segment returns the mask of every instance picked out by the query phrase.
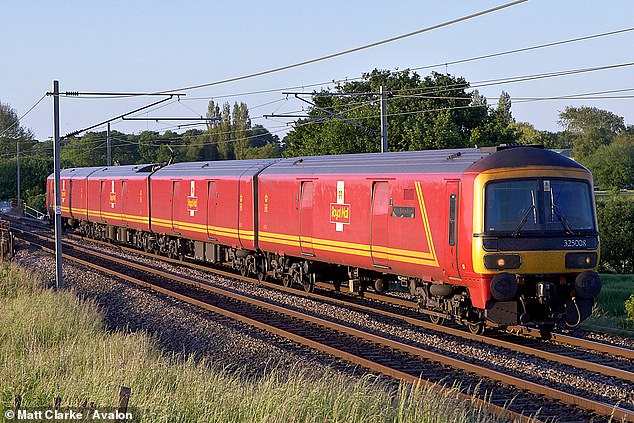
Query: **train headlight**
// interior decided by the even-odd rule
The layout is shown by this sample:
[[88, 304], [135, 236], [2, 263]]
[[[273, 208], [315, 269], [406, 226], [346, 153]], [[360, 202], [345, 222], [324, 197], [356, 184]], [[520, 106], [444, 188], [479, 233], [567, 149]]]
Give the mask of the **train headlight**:
[[586, 253], [570, 253], [566, 254], [565, 260], [565, 264], [566, 268], [571, 269], [581, 269], [594, 268], [597, 263], [597, 253], [593, 252]]
[[515, 269], [519, 269], [521, 265], [521, 256], [518, 254], [489, 254], [484, 256], [484, 262], [485, 268], [492, 270]]

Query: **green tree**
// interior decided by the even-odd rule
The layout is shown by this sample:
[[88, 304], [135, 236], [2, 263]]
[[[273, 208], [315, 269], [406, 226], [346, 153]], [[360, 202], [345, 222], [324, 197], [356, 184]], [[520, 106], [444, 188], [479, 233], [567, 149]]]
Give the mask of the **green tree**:
[[511, 98], [509, 94], [504, 91], [502, 91], [496, 108], [492, 110], [488, 109], [488, 113], [483, 119], [480, 125], [472, 131], [470, 142], [474, 145], [481, 146], [493, 146], [517, 142], [519, 135], [512, 126], [515, 122], [511, 112]]
[[22, 127], [19, 121], [19, 118], [15, 110], [10, 107], [10, 105], [0, 102], [0, 151], [7, 150], [16, 151], [16, 142], [20, 141], [21, 145], [31, 145], [34, 141], [34, 136], [30, 129]]
[[186, 159], [197, 157], [202, 160], [217, 160], [277, 157], [281, 155], [282, 149], [277, 136], [273, 136], [267, 129], [260, 125], [252, 126], [247, 104], [235, 102], [232, 108], [229, 103], [224, 103], [221, 107], [211, 100], [208, 105], [207, 117], [215, 119], [207, 124], [207, 129], [203, 135], [194, 137], [186, 152]]
[[0, 198], [11, 198], [17, 196], [17, 154], [18, 142], [23, 157], [27, 157], [29, 151], [34, 144], [32, 132], [28, 129], [21, 126], [17, 113], [10, 105], [0, 102], [0, 164], [2, 179], [0, 183]]
[[104, 166], [107, 164], [106, 149], [106, 141], [105, 132], [99, 133], [89, 132], [80, 137], [74, 137], [63, 141], [60, 151], [61, 168], [83, 167]]
[[232, 137], [234, 144], [234, 153], [236, 159], [242, 159], [246, 158], [247, 151], [249, 148], [249, 136], [248, 132], [251, 127], [251, 123], [247, 106], [244, 102], [239, 104], [236, 102], [233, 107], [232, 120]]
[[634, 135], [624, 132], [615, 138], [614, 142], [608, 145], [601, 145], [591, 154], [585, 157], [583, 163], [593, 173], [594, 179], [596, 184], [603, 188], [609, 189], [630, 188], [634, 187]]
[[599, 225], [599, 230], [601, 237], [601, 261], [603, 266], [619, 273], [634, 273], [634, 244], [632, 241], [634, 238], [634, 201], [621, 198], [615, 196], [606, 201], [601, 201], [597, 202], [597, 210]]
[[464, 78], [434, 73], [422, 79], [417, 73], [407, 70], [395, 73], [376, 70], [364, 75], [362, 80], [338, 85], [332, 90], [314, 93], [308, 113], [310, 117], [296, 121], [295, 127], [286, 137], [287, 150], [285, 154], [289, 156], [369, 152], [380, 151], [380, 116], [378, 94], [381, 85], [391, 94], [387, 105], [389, 150], [394, 151], [464, 147], [472, 145], [471, 138], [473, 131], [484, 123], [488, 114], [486, 103], [478, 94], [474, 97], [466, 91], [469, 85]]
[[577, 160], [582, 161], [596, 151], [600, 146], [610, 144], [618, 134], [626, 129], [623, 118], [611, 112], [592, 107], [583, 106], [581, 107], [569, 107], [559, 114], [559, 124], [563, 127], [565, 131], [572, 134], [574, 141], [574, 156]]
[[544, 146], [549, 149], [573, 149], [575, 136], [571, 133], [567, 131], [557, 132], [543, 131], [544, 142]]
[[547, 135], [544, 131], [540, 131], [534, 128], [534, 126], [526, 122], [511, 122], [509, 125], [510, 130], [514, 132], [514, 137], [518, 143], [523, 144], [539, 144], [546, 145], [549, 140]]
[[218, 137], [217, 142], [217, 147], [220, 158], [226, 160], [233, 159], [235, 158], [232, 140], [231, 138], [232, 132], [231, 109], [230, 105], [227, 101], [222, 107], [220, 115], [220, 120], [218, 124], [215, 128]]

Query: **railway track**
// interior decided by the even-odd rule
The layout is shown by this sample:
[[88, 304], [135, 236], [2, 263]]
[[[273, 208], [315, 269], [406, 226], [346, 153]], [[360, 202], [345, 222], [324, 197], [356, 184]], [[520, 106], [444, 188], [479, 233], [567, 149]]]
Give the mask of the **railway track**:
[[[563, 417], [563, 421], [588, 420], [587, 410], [606, 416], [612, 415], [618, 419], [634, 421], [634, 412], [594, 400], [578, 396], [493, 370], [480, 365], [465, 362], [395, 340], [383, 337], [354, 328], [242, 295], [209, 286], [202, 281], [186, 278], [122, 259], [118, 259], [86, 248], [67, 245], [66, 250], [69, 259], [102, 270], [117, 268], [118, 277], [190, 303], [213, 312], [222, 314], [259, 328], [288, 338], [299, 343], [395, 378], [415, 383], [423, 373], [428, 384], [457, 379], [464, 386], [480, 386], [481, 391], [496, 392], [491, 407], [506, 407], [505, 411], [497, 411], [515, 419], [521, 419], [520, 415], [534, 414], [535, 410], [541, 408], [540, 418]], [[613, 377], [631, 381], [632, 373], [626, 369], [617, 369], [606, 364], [588, 363], [581, 358], [567, 359], [585, 371], [603, 372]], [[397, 318], [418, 326], [433, 326], [426, 322], [392, 311], [392, 318]], [[21, 238], [45, 248], [46, 241], [30, 239], [31, 235], [22, 232]], [[452, 336], [477, 336], [452, 328], [442, 326], [443, 330], [455, 331]], [[347, 305], [376, 314], [377, 309], [361, 304], [351, 305]], [[498, 345], [510, 348], [511, 341], [497, 339]], [[541, 355], [547, 355], [554, 359], [557, 354], [547, 351], [541, 351]], [[481, 377], [488, 378], [488, 382], [482, 382]], [[574, 405], [572, 409], [568, 406], [557, 402]], [[332, 297], [329, 301], [343, 301]], [[304, 293], [307, 297], [316, 295]], [[437, 331], [438, 325], [431, 328]]]

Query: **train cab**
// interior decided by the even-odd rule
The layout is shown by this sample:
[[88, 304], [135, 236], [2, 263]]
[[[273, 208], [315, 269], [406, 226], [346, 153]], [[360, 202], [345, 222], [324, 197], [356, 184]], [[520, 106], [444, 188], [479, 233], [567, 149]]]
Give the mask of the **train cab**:
[[593, 183], [591, 174], [579, 164], [555, 152], [538, 148], [524, 147], [499, 151], [475, 163], [466, 173], [477, 173], [474, 183], [473, 239], [471, 252], [474, 272], [480, 274], [490, 293], [485, 312], [488, 320], [501, 324], [528, 324], [545, 327], [559, 323], [575, 326], [590, 315], [595, 297], [599, 294], [601, 284], [597, 271], [599, 256], [599, 234], [593, 195]]

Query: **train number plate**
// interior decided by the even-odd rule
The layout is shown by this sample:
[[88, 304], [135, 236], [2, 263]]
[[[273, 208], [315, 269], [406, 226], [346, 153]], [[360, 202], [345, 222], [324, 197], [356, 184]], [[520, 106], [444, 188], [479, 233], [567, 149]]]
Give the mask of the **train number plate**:
[[579, 248], [586, 248], [587, 246], [587, 240], [585, 239], [564, 239], [564, 248], [572, 248], [570, 249]]

